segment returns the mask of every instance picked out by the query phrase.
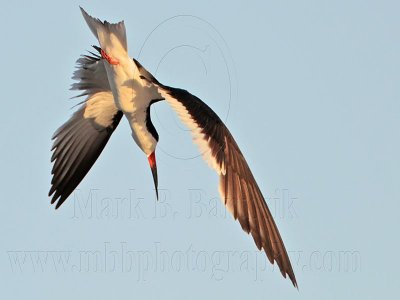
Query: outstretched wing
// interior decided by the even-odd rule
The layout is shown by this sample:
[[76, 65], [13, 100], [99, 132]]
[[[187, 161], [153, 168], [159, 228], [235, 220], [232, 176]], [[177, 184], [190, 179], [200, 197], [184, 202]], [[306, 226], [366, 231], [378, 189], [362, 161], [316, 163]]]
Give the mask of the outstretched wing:
[[190, 128], [195, 141], [199, 146], [205, 160], [216, 170], [220, 177], [219, 184], [219, 191], [228, 209], [239, 222], [244, 230], [252, 235], [258, 249], [263, 248], [271, 263], [277, 262], [281, 272], [285, 279], [287, 274], [296, 288], [297, 286], [296, 279], [281, 236], [260, 190], [244, 157], [230, 132], [213, 110], [198, 98], [185, 90], [167, 87], [157, 83], [160, 93], [178, 114], [183, 122]]
[[83, 92], [79, 96], [87, 95], [86, 99], [78, 110], [73, 114], [71, 118], [56, 131], [53, 136], [54, 143], [52, 148], [53, 152], [51, 160], [53, 163], [51, 187], [49, 192], [49, 196], [53, 195], [51, 202], [52, 204], [57, 201], [56, 208], [58, 208], [69, 196], [85, 176], [99, 156], [113, 132], [119, 123], [122, 115], [115, 105], [108, 81], [103, 60], [98, 56], [92, 53], [92, 56], [83, 56], [77, 61], [78, 67], [74, 74], [73, 78], [80, 81], [73, 84], [71, 89], [76, 90], [80, 90]]

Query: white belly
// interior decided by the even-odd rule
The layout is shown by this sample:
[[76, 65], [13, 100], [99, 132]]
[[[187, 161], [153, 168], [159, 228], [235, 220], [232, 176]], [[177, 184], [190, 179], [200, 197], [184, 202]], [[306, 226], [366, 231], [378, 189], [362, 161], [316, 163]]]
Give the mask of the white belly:
[[149, 89], [141, 85], [142, 81], [139, 77], [139, 72], [132, 59], [126, 65], [125, 64], [114, 65], [106, 64], [106, 68], [107, 74], [114, 98], [115, 104], [119, 110], [123, 112], [129, 123], [132, 131], [132, 137], [138, 145], [146, 154], [150, 154], [154, 150], [156, 142], [153, 136], [148, 132], [146, 124], [146, 110], [152, 100], [152, 96], [149, 92]]
[[135, 74], [136, 68], [132, 61], [124, 64], [122, 62], [118, 65], [114, 65], [106, 64], [106, 69], [109, 82], [114, 98], [115, 103], [119, 110], [123, 112], [132, 113], [137, 109], [137, 105], [135, 100], [138, 88], [137, 86], [138, 84], [136, 79], [135, 81]]

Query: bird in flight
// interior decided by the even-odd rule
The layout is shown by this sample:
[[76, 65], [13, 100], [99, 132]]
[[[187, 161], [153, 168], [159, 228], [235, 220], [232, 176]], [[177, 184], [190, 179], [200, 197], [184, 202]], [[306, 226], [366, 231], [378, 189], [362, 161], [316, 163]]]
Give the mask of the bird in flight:
[[54, 133], [51, 160], [53, 162], [51, 188], [48, 195], [52, 197], [51, 203], [58, 209], [83, 179], [98, 158], [123, 116], [128, 120], [134, 140], [147, 157], [153, 178], [158, 199], [158, 182], [155, 150], [159, 137], [150, 117], [150, 106], [164, 99], [176, 111], [182, 121], [191, 131], [194, 142], [198, 144], [204, 158], [219, 175], [219, 190], [222, 200], [233, 217], [238, 220], [244, 231], [251, 234], [259, 250], [263, 249], [272, 264], [276, 261], [283, 276], [288, 276], [296, 288], [297, 282], [289, 258], [280, 234], [258, 185], [244, 157], [229, 130], [213, 110], [201, 100], [185, 90], [167, 86], [161, 83], [135, 59], [130, 57], [127, 52], [127, 43], [125, 26], [123, 21], [114, 24], [91, 17], [81, 8], [84, 19], [101, 46], [93, 46], [97, 53], [90, 52], [90, 55], [84, 55], [77, 60], [77, 68], [72, 78], [76, 80], [71, 89], [80, 91], [79, 96], [86, 96], [79, 109]]

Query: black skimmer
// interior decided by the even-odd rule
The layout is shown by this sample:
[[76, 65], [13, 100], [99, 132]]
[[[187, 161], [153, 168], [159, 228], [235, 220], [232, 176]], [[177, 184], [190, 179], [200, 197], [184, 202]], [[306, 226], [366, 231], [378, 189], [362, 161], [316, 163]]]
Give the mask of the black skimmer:
[[171, 87], [162, 84], [136, 60], [128, 56], [126, 34], [124, 21], [114, 24], [91, 17], [81, 8], [83, 16], [92, 32], [99, 41], [100, 47], [93, 46], [97, 53], [82, 56], [77, 62], [78, 68], [72, 77], [79, 82], [72, 84], [72, 89], [81, 91], [80, 96], [87, 96], [73, 116], [55, 132], [52, 159], [53, 164], [51, 187], [49, 194], [52, 198], [51, 203], [56, 203], [56, 209], [64, 202], [86, 175], [101, 153], [123, 116], [128, 119], [132, 132], [133, 139], [147, 156], [153, 177], [156, 191], [158, 197], [157, 187], [158, 183], [155, 151], [159, 136], [150, 118], [150, 108], [152, 104], [164, 100], [168, 102], [191, 131], [195, 141], [199, 146], [204, 158], [219, 175], [219, 189], [221, 197], [233, 217], [238, 220], [244, 231], [251, 234], [259, 250], [263, 249], [272, 264], [276, 261], [283, 276], [288, 275], [296, 288], [297, 282], [289, 258], [280, 234], [257, 183], [244, 157], [229, 130], [211, 108], [201, 100], [185, 90]]

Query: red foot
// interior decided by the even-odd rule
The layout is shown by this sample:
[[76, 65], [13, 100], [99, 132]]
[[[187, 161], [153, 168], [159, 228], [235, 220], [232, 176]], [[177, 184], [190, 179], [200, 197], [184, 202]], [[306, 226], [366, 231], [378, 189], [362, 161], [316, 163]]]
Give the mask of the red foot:
[[101, 50], [101, 54], [102, 58], [106, 59], [111, 65], [118, 65], [119, 63], [119, 61], [109, 56], [105, 51]]

